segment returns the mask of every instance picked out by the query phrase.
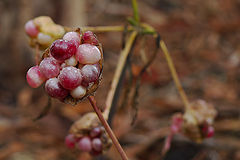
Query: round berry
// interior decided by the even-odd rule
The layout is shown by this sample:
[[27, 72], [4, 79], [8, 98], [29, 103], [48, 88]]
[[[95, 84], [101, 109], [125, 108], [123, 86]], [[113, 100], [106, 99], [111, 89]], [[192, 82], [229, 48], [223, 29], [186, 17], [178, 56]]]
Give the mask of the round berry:
[[25, 30], [27, 34], [31, 37], [36, 37], [38, 35], [39, 31], [33, 22], [33, 20], [28, 21], [25, 25]]
[[82, 80], [82, 76], [80, 70], [74, 67], [70, 66], [63, 68], [60, 72], [60, 73], [58, 77], [59, 80], [61, 85], [66, 89], [72, 90], [73, 89], [80, 85]]
[[73, 56], [69, 58], [70, 59], [65, 60], [66, 65], [71, 66], [76, 66], [78, 62], [77, 61], [75, 57]]
[[182, 126], [183, 121], [182, 117], [176, 116], [174, 116], [172, 120], [171, 131], [174, 133], [176, 133], [180, 131]]
[[82, 98], [86, 93], [86, 88], [82, 87], [83, 86], [78, 86], [77, 88], [73, 89], [70, 93], [73, 98]]
[[68, 32], [64, 35], [63, 40], [64, 40], [73, 42], [76, 46], [77, 48], [80, 44], [80, 34], [76, 32]]
[[92, 141], [92, 148], [96, 151], [102, 151], [102, 143], [100, 138], [94, 138]]
[[69, 58], [75, 54], [76, 52], [76, 48], [75, 44], [70, 41], [61, 40], [57, 40], [51, 45], [50, 50], [50, 52], [52, 56], [56, 59], [62, 61], [60, 60], [65, 60]]
[[42, 45], [48, 45], [52, 43], [52, 37], [48, 35], [41, 33], [40, 32], [37, 36], [37, 40], [39, 44], [40, 43]]
[[96, 127], [92, 129], [90, 133], [90, 136], [93, 138], [100, 136], [102, 132], [100, 127]]
[[100, 69], [98, 65], [85, 65], [81, 68], [82, 78], [83, 78], [82, 83], [83, 86], [87, 86], [90, 84], [88, 83], [95, 82], [99, 79], [98, 78], [100, 73]]
[[101, 58], [101, 53], [99, 49], [95, 46], [90, 44], [81, 44], [78, 48], [76, 54], [76, 58], [80, 63], [85, 64], [94, 64], [98, 62]]
[[40, 86], [45, 80], [46, 79], [42, 73], [41, 72], [39, 66], [33, 66], [35, 67], [31, 67], [28, 71], [26, 77], [28, 83], [32, 88], [36, 88]]
[[92, 150], [91, 139], [88, 137], [84, 137], [82, 138], [78, 141], [77, 146], [80, 150], [86, 152], [90, 152]]
[[58, 62], [52, 57], [49, 57], [45, 58], [41, 61], [40, 65], [40, 69], [43, 74], [46, 78], [52, 78], [58, 76], [58, 75], [60, 71], [60, 66]]
[[83, 43], [86, 43], [94, 45], [98, 45], [98, 41], [96, 36], [93, 32], [89, 31], [86, 31], [83, 35], [82, 40], [83, 38]]
[[62, 63], [60, 67], [60, 69], [62, 69], [68, 66], [67, 65], [66, 63]]
[[65, 145], [69, 148], [71, 149], [75, 147], [75, 142], [76, 140], [73, 134], [70, 134], [66, 136], [65, 139]]
[[210, 138], [214, 136], [214, 131], [215, 133], [214, 128], [213, 126], [205, 125], [202, 129], [202, 131], [204, 135], [206, 138]]
[[69, 93], [68, 90], [64, 89], [59, 82], [60, 81], [56, 78], [52, 78], [48, 80], [47, 80], [45, 84], [45, 90], [49, 95], [50, 96], [56, 98], [61, 99], [61, 100], [65, 98], [68, 94]]

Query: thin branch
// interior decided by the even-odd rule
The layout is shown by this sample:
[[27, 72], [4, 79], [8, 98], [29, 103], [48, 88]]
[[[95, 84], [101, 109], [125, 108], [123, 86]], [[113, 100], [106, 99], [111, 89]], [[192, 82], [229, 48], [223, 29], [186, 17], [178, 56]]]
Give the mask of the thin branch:
[[122, 160], [128, 160], [128, 158], [126, 154], [121, 146], [118, 141], [118, 140], [112, 130], [103, 116], [103, 115], [99, 108], [97, 107], [95, 98], [93, 96], [89, 96], [88, 99], [90, 102], [99, 119], [103, 125], [106, 131], [112, 140], [113, 143], [121, 156]]
[[143, 52], [145, 57], [144, 57], [143, 61], [146, 61], [143, 63], [145, 63], [143, 67], [142, 67], [140, 72], [136, 78], [136, 80], [134, 88], [135, 89], [134, 92], [131, 105], [135, 111], [131, 124], [132, 125], [134, 124], [137, 118], [138, 110], [137, 103], [137, 99], [139, 94], [139, 90], [141, 83], [141, 79], [144, 73], [153, 62], [155, 59], [158, 51], [159, 45], [158, 45], [160, 40], [160, 36], [159, 35], [155, 38], [156, 40], [156, 42], [157, 46], [149, 60], [148, 58], [147, 58], [144, 52]]
[[[89, 27], [91, 26], [79, 27], [82, 29], [80, 30], [84, 32], [87, 31], [91, 31], [96, 33], [111, 32], [123, 32], [125, 29], [125, 27], [121, 25], [119, 26], [103, 26]], [[65, 31], [72, 31], [73, 29], [74, 28], [66, 27], [65, 26]], [[133, 27], [129, 26], [127, 27], [127, 31], [133, 31]]]
[[132, 0], [132, 4], [133, 12], [134, 16], [133, 14], [134, 19], [138, 24], [140, 20], [139, 16], [138, 7], [138, 5], [137, 0]]
[[163, 40], [162, 41], [161, 39], [159, 44], [164, 54], [170, 70], [172, 76], [178, 91], [182, 100], [184, 104], [185, 108], [186, 111], [190, 109], [189, 101], [187, 96], [185, 92], [186, 91], [184, 91], [179, 79], [173, 62], [171, 57], [165, 44]]
[[[173, 62], [171, 57], [169, 53], [166, 45], [164, 41], [160, 39], [159, 40], [159, 46], [162, 50], [164, 54], [170, 70], [172, 76], [175, 84], [182, 100], [184, 104], [185, 110], [186, 111], [190, 111], [191, 113], [191, 109], [189, 101], [187, 96], [181, 84], [178, 76]], [[159, 36], [159, 38], [160, 38], [159, 34], [154, 30], [154, 28], [147, 24], [141, 24], [144, 28], [146, 33], [152, 34], [153, 36], [154, 37]]]
[[126, 43], [126, 39], [128, 32], [128, 27], [127, 23], [124, 27], [124, 29], [122, 33], [122, 51], [125, 47]]
[[127, 40], [125, 48], [122, 51], [120, 55], [117, 66], [114, 76], [111, 86], [110, 91], [108, 93], [106, 101], [106, 107], [104, 113], [103, 113], [105, 118], [108, 119], [109, 113], [113, 102], [114, 96], [116, 92], [117, 86], [119, 83], [122, 72], [126, 63], [126, 61], [131, 49], [137, 35], [137, 32], [135, 31], [133, 32], [132, 32], [128, 40]]

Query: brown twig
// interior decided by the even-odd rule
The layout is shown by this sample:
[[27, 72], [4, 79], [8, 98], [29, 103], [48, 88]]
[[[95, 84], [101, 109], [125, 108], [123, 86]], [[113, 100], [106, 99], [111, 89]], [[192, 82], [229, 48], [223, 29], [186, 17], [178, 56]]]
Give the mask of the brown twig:
[[160, 36], [158, 35], [156, 38], [156, 42], [157, 46], [155, 50], [154, 51], [154, 52], [150, 58], [151, 59], [147, 59], [147, 58], [145, 55], [143, 61], [146, 61], [143, 63], [145, 63], [140, 72], [136, 78], [136, 82], [133, 84], [135, 85], [134, 88], [134, 92], [131, 105], [134, 110], [135, 110], [132, 120], [131, 124], [132, 126], [135, 122], [137, 118], [138, 109], [137, 106], [137, 99], [139, 94], [139, 90], [141, 82], [141, 78], [144, 73], [153, 62], [154, 61], [158, 51], [159, 45], [158, 45], [160, 40]]
[[128, 160], [128, 158], [126, 154], [121, 146], [118, 141], [115, 135], [105, 119], [102, 113], [98, 107], [97, 107], [95, 98], [93, 96], [89, 96], [88, 99], [90, 102], [99, 119], [103, 125], [106, 131], [112, 140], [112, 141], [122, 158], [122, 160]]

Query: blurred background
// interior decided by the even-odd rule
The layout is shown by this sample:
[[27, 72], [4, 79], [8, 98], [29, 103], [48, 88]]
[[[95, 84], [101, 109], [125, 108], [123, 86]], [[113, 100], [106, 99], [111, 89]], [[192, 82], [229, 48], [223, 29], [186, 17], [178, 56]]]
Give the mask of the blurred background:
[[[239, 104], [240, 86], [240, 72], [239, 68], [240, 62], [240, 0], [197, 0], [193, 1], [185, 0], [139, 0], [139, 10], [142, 21], [150, 24], [159, 32], [166, 43], [171, 53], [181, 80], [190, 100], [203, 99], [214, 104], [218, 112], [215, 124], [216, 133], [214, 137], [206, 140], [201, 144], [195, 144], [180, 134], [175, 136], [170, 150], [165, 157], [161, 157], [161, 152], [165, 137], [169, 132], [171, 117], [174, 113], [183, 111], [183, 105], [176, 90], [163, 55], [160, 51], [147, 73], [143, 76], [138, 99], [138, 116], [135, 124], [131, 127], [133, 109], [128, 106], [122, 106], [114, 116], [113, 129], [131, 160], [137, 160], [157, 159], [174, 160], [240, 160], [240, 108]], [[42, 87], [32, 90], [27, 84], [25, 78], [26, 71], [34, 64], [34, 50], [29, 47], [28, 38], [24, 31], [24, 25], [28, 20], [41, 15], [49, 16], [58, 24], [74, 27], [85, 26], [122, 25], [126, 24], [126, 16], [132, 16], [131, 1], [125, 0], [27, 0], [0, 0], [0, 159], [9, 160], [57, 160], [94, 159], [87, 154], [68, 150], [64, 144], [64, 139], [71, 124], [83, 114], [92, 110], [87, 100], [73, 107], [54, 100], [52, 108], [47, 116], [36, 122], [31, 121], [37, 116], [46, 104], [48, 99]], [[96, 94], [96, 98], [99, 106], [104, 107], [107, 94], [121, 49], [122, 33], [117, 33], [96, 34], [103, 45], [105, 62], [102, 83]], [[102, 159], [115, 160], [121, 159], [113, 147]], [[148, 42], [149, 50], [151, 50], [153, 41]], [[122, 105], [120, 100], [118, 106]], [[139, 67], [136, 65], [133, 70]]]

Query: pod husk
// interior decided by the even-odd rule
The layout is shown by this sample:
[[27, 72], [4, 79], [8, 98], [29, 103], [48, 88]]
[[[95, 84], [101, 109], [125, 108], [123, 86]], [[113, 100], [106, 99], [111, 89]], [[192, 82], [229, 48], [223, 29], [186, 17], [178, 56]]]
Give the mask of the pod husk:
[[93, 129], [96, 127], [101, 127], [102, 129], [102, 133], [100, 137], [101, 140], [103, 145], [103, 152], [105, 152], [111, 147], [112, 143], [112, 142], [105, 130], [101, 124], [95, 112], [90, 112], [82, 116], [79, 120], [75, 121], [71, 127], [69, 132], [75, 136], [76, 138], [80, 138], [84, 136], [88, 136], [92, 129]]
[[191, 110], [184, 113], [183, 117], [184, 121], [183, 126], [183, 130], [185, 135], [192, 140], [199, 143], [205, 138], [205, 136], [202, 131], [202, 128], [204, 124], [212, 125], [215, 118], [217, 114], [217, 112], [213, 105], [212, 105], [208, 103], [203, 100], [197, 100], [192, 103], [191, 104]]

